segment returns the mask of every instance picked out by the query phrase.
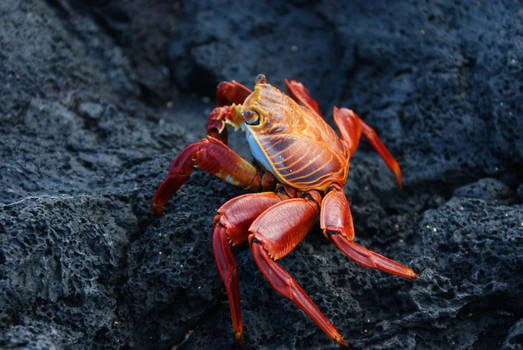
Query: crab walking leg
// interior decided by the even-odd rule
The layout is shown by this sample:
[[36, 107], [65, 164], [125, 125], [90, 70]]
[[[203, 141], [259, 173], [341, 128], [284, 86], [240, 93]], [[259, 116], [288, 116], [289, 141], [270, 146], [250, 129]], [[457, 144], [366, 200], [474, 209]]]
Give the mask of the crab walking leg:
[[276, 291], [293, 302], [303, 311], [333, 340], [342, 345], [347, 345], [340, 335], [298, 284], [294, 280], [276, 261], [290, 252], [305, 236], [317, 218], [318, 212], [318, 206], [314, 201], [303, 198], [285, 200], [274, 205], [261, 214], [252, 224], [250, 228], [249, 240], [255, 261], [261, 271]]
[[242, 342], [243, 330], [240, 306], [240, 301], [238, 281], [236, 269], [236, 263], [230, 248], [229, 244], [235, 245], [246, 241], [248, 236], [248, 229], [254, 219], [269, 207], [277, 203], [287, 197], [273, 192], [264, 192], [243, 195], [232, 199], [227, 202], [218, 209], [219, 215], [215, 216], [212, 242], [214, 255], [218, 270], [226, 288], [230, 309], [233, 333], [238, 342]]
[[263, 189], [268, 190], [274, 187], [274, 177], [268, 173], [263, 174], [252, 165], [233, 151], [222, 142], [212, 137], [209, 137], [186, 147], [178, 156], [171, 165], [167, 176], [158, 189], [153, 198], [153, 205], [152, 210], [158, 215], [162, 213], [164, 204], [170, 199], [191, 174], [193, 167], [206, 171], [229, 183], [248, 189]]
[[385, 272], [407, 278], [415, 278], [416, 274], [410, 269], [394, 261], [374, 252], [373, 252], [362, 246], [353, 242], [354, 236], [354, 230], [352, 218], [347, 200], [343, 192], [338, 189], [334, 189], [327, 194], [322, 201], [320, 219], [320, 225], [326, 237], [331, 239], [340, 250], [350, 258], [362, 265], [370, 268], [374, 268]]
[[400, 168], [397, 162], [379, 138], [373, 129], [361, 120], [352, 110], [345, 108], [338, 109], [334, 106], [333, 113], [334, 120], [340, 131], [342, 137], [349, 147], [349, 154], [352, 155], [357, 148], [361, 134], [362, 133], [382, 158], [390, 169], [395, 175], [399, 188], [402, 188], [402, 178]]
[[291, 96], [296, 100], [318, 114], [319, 116], [323, 117], [321, 112], [316, 101], [310, 96], [307, 90], [304, 85], [300, 82], [293, 80], [289, 81], [285, 78], [285, 83], [288, 91]]

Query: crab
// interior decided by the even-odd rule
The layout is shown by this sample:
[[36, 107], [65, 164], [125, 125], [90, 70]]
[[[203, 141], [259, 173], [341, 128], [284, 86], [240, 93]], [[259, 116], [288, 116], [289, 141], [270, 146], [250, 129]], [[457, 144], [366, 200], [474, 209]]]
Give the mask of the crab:
[[[333, 117], [341, 137], [325, 121], [316, 101], [311, 97], [303, 84], [293, 80], [285, 82], [289, 96], [266, 82], [265, 76], [261, 74], [256, 78], [253, 92], [236, 81], [219, 83], [217, 90], [217, 104], [208, 117], [206, 138], [187, 147], [179, 154], [170, 167], [167, 175], [154, 196], [152, 210], [158, 215], [163, 214], [163, 207], [196, 168], [208, 172], [227, 182], [256, 192], [241, 195], [228, 201], [218, 209], [218, 214], [214, 219], [212, 241], [214, 257], [228, 296], [234, 338], [241, 343], [243, 339], [243, 328], [240, 307], [240, 298], [236, 264], [230, 246], [248, 242], [257, 266], [276, 291], [293, 302], [314, 321], [329, 338], [344, 347], [347, 343], [299, 285], [276, 261], [290, 253], [306, 235], [318, 218], [324, 236], [331, 241], [347, 256], [362, 265], [409, 279], [417, 277], [412, 270], [354, 242], [354, 227], [349, 205], [343, 190], [348, 175], [349, 161], [357, 147], [362, 133], [395, 175], [399, 188], [403, 187], [399, 165], [372, 129], [350, 109], [333, 107]], [[256, 165], [251, 164], [228, 147], [226, 124], [243, 130]]]

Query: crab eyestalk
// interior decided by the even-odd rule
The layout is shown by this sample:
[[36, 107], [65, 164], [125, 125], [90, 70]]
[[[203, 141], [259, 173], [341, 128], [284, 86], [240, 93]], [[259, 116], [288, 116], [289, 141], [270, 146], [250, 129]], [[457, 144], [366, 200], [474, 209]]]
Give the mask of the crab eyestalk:
[[261, 84], [265, 84], [266, 82], [266, 76], [263, 74], [258, 74], [255, 79], [255, 85], [261, 83]]

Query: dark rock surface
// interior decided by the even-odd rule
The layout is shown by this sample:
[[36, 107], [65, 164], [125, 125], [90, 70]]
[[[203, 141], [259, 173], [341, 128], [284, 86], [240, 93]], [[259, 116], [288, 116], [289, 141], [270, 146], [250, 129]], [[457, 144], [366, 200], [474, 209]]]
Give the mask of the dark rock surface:
[[[275, 3], [223, 1], [171, 2], [90, 0], [0, 1], [0, 291], [0, 349], [227, 349], [233, 347], [227, 298], [213, 260], [210, 238], [215, 210], [225, 201], [244, 192], [196, 171], [170, 202], [163, 217], [155, 219], [150, 212], [151, 198], [175, 155], [188, 144], [202, 138], [217, 81], [233, 79], [250, 86], [257, 73], [264, 72], [272, 84], [283, 88], [283, 78], [302, 80], [328, 116], [332, 105], [351, 107], [375, 129], [402, 167], [405, 187], [397, 192], [392, 175], [365, 140], [353, 158], [345, 191], [351, 204], [358, 242], [415, 269], [419, 278], [409, 281], [364, 268], [347, 259], [315, 229], [281, 264], [291, 273], [354, 349], [521, 349], [523, 333], [523, 10], [517, 1], [432, 2], [298, 1]], [[233, 248], [238, 263], [246, 349], [337, 349], [299, 309], [273, 291], [257, 268], [246, 246]], [[231, 146], [246, 155], [241, 136], [231, 139]]]

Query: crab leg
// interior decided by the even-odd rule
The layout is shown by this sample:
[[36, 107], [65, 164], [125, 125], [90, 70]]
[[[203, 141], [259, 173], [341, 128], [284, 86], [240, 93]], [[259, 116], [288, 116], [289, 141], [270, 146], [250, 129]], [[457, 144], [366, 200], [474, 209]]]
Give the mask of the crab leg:
[[334, 120], [340, 131], [343, 140], [347, 143], [350, 155], [352, 155], [356, 149], [358, 145], [361, 133], [362, 133], [382, 158], [390, 169], [395, 175], [399, 188], [402, 188], [402, 178], [400, 169], [398, 164], [372, 128], [363, 122], [352, 110], [345, 108], [338, 109], [334, 106], [333, 113]]
[[327, 194], [322, 201], [320, 219], [320, 225], [326, 237], [331, 239], [342, 252], [355, 261], [364, 266], [377, 269], [388, 273], [397, 275], [406, 278], [415, 278], [416, 274], [410, 269], [381, 255], [371, 251], [364, 247], [353, 242], [354, 236], [354, 230], [352, 218], [347, 200], [343, 192], [338, 189], [334, 189]]
[[288, 91], [291, 96], [296, 100], [318, 114], [319, 116], [323, 117], [321, 112], [316, 101], [310, 96], [307, 90], [304, 85], [300, 82], [293, 80], [289, 81], [285, 78], [285, 83]]
[[183, 150], [173, 162], [169, 169], [168, 174], [158, 189], [153, 198], [153, 211], [158, 215], [162, 213], [164, 204], [168, 201], [191, 174], [193, 167], [206, 171], [229, 183], [248, 189], [272, 189], [274, 186], [274, 180], [273, 176], [267, 173], [263, 174], [252, 165], [220, 141], [210, 136], [208, 139], [203, 139], [199, 142], [190, 145]]
[[318, 213], [318, 206], [314, 201], [304, 198], [296, 198], [277, 203], [265, 211], [254, 221], [249, 229], [250, 233], [249, 240], [255, 261], [261, 271], [275, 290], [280, 294], [293, 302], [303, 311], [333, 340], [342, 345], [347, 345], [340, 335], [298, 284], [294, 280], [276, 261], [290, 252], [304, 237], [316, 220]]
[[248, 228], [257, 216], [272, 205], [277, 203], [287, 196], [270, 192], [263, 192], [243, 195], [232, 199], [227, 202], [218, 209], [219, 215], [215, 216], [214, 224], [213, 239], [212, 237], [214, 255], [219, 272], [225, 286], [229, 302], [233, 332], [235, 337], [238, 342], [242, 341], [243, 329], [240, 306], [240, 300], [238, 282], [236, 270], [236, 263], [230, 248], [229, 243], [235, 245], [246, 241], [248, 236]]

